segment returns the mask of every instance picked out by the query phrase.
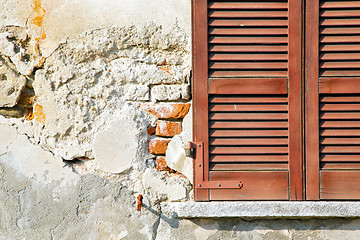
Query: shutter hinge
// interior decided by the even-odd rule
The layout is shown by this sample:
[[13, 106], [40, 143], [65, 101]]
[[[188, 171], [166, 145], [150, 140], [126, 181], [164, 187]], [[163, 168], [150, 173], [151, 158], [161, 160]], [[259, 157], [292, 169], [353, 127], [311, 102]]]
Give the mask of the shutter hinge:
[[243, 187], [243, 183], [240, 181], [205, 181], [204, 178], [204, 154], [203, 143], [201, 142], [188, 142], [187, 147], [186, 145], [185, 151], [187, 156], [192, 156], [195, 149], [195, 160], [194, 164], [195, 172], [195, 181], [194, 183], [197, 188], [204, 189], [240, 189]]

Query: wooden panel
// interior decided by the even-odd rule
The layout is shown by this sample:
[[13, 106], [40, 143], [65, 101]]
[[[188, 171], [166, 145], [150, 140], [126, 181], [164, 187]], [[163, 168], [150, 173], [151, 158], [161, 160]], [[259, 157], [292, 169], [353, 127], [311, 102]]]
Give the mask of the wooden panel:
[[319, 151], [319, 110], [318, 106], [319, 100], [318, 84], [319, 70], [318, 65], [319, 67], [319, 0], [307, 0], [306, 2], [305, 37], [305, 70], [306, 68], [305, 75], [305, 148], [306, 170], [306, 200], [318, 200], [319, 198]]
[[257, 79], [209, 79], [209, 94], [282, 94], [287, 93], [287, 79], [285, 78], [272, 79], [268, 78], [261, 78]]
[[249, 163], [251, 162], [255, 163], [260, 162], [288, 162], [288, 156], [286, 155], [216, 155], [210, 157], [210, 161], [213, 162], [223, 163], [228, 162], [228, 163], [237, 162], [245, 162]]
[[341, 78], [320, 78], [320, 85], [319, 87], [320, 93], [358, 93], [360, 88], [360, 78], [345, 78], [347, 79]]
[[[208, 130], [207, 132], [208, 124], [208, 100], [207, 102], [208, 95], [207, 91], [208, 85], [208, 46], [207, 41], [203, 40], [208, 38], [207, 19], [207, 2], [202, 0], [194, 0], [192, 5], [193, 43], [193, 79], [193, 102], [194, 112], [196, 112], [193, 122], [194, 130], [194, 135], [195, 141], [204, 143], [202, 151], [203, 151], [204, 163], [204, 171], [195, 170], [194, 178], [194, 184], [197, 184], [199, 178], [204, 178], [204, 180], [208, 180], [209, 163], [208, 156]], [[194, 195], [194, 199], [197, 201], [209, 201], [209, 191], [207, 190], [195, 188]]]
[[243, 187], [240, 189], [218, 189], [210, 190], [210, 199], [213, 200], [288, 200], [288, 175], [287, 171], [269, 172], [220, 172], [214, 171], [210, 173], [210, 179], [214, 181], [226, 179], [227, 180], [239, 180], [243, 183]]
[[[232, 122], [224, 121], [223, 122], [217, 121], [211, 121], [210, 124], [210, 128], [226, 129], [227, 128], [236, 128], [248, 129], [257, 128], [285, 128], [289, 127], [287, 122], [282, 122], [278, 121], [276, 122], [272, 121], [262, 122], [256, 121], [258, 122], [246, 122], [236, 121]], [[360, 127], [360, 123], [359, 121], [359, 125]]]
[[215, 45], [209, 47], [210, 52], [249, 52], [253, 53], [262, 52], [287, 52], [288, 50], [287, 46], [285, 45]]
[[320, 178], [320, 198], [324, 200], [335, 200], [348, 199], [346, 200], [353, 199], [360, 199], [360, 171], [322, 171]]
[[286, 138], [218, 138], [212, 139], [211, 137], [210, 141], [210, 145], [241, 145], [245, 146], [250, 145], [248, 146], [255, 145], [287, 145], [288, 143], [288, 139]]

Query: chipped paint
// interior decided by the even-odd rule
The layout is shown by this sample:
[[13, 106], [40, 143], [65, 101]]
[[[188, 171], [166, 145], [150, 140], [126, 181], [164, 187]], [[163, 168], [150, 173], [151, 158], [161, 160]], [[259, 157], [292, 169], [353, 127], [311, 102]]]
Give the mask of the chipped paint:
[[46, 11], [41, 5], [43, 0], [32, 0], [33, 10], [33, 11], [32, 15], [31, 20], [33, 24], [39, 27], [42, 27], [43, 20], [45, 15]]

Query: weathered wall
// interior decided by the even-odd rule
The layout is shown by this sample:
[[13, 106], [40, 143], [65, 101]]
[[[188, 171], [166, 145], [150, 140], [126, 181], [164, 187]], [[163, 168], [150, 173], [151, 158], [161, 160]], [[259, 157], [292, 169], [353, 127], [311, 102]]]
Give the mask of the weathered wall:
[[[0, 239], [215, 239], [248, 238], [253, 239], [354, 238], [359, 234], [360, 225], [358, 219], [342, 220], [256, 220], [248, 221], [236, 219], [210, 220], [179, 220], [161, 214], [160, 201], [192, 201], [192, 160], [186, 157], [183, 145], [192, 138], [191, 89], [190, 83], [191, 59], [191, 20], [190, 0], [105, 0], [101, 1], [69, 0], [64, 1], [46, 0], [0, 0], [0, 200]], [[140, 193], [144, 196], [144, 210], [136, 212], [136, 198]]]

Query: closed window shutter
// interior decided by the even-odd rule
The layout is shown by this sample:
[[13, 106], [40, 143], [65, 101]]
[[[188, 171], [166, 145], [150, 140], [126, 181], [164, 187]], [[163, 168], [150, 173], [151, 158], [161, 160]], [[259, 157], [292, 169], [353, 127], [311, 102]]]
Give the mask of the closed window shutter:
[[[307, 52], [309, 60], [307, 80], [307, 137], [307, 195], [310, 200], [324, 199], [328, 200], [335, 199], [360, 199], [360, 72], [360, 1], [310, 1], [312, 9], [308, 8], [309, 21], [320, 27], [308, 27]], [[311, 104], [317, 102], [318, 104]]]
[[[301, 105], [301, 1], [274, 0], [270, 1], [207, 1], [194, 0], [194, 71], [195, 141], [203, 144], [203, 163], [195, 164], [195, 199], [200, 201], [215, 200], [273, 200], [302, 199], [302, 190]], [[227, 181], [241, 181], [242, 188], [202, 188], [200, 182], [207, 181], [220, 184]]]

